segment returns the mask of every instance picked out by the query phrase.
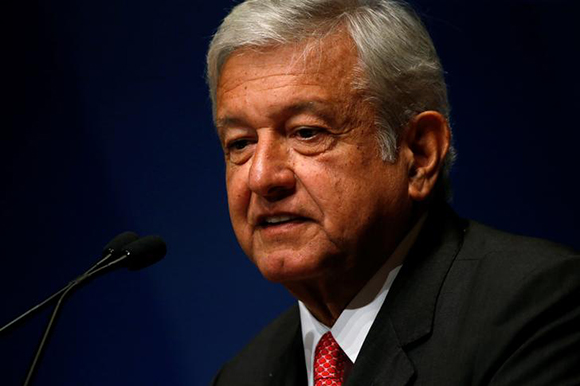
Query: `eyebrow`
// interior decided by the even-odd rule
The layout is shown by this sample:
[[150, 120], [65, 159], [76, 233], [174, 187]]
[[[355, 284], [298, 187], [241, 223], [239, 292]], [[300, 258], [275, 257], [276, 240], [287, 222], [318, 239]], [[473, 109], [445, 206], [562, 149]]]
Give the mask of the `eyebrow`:
[[[298, 102], [282, 108], [274, 113], [273, 115], [285, 115], [290, 114], [295, 115], [303, 113], [314, 113], [326, 121], [334, 121], [335, 119], [332, 113], [332, 109], [328, 104], [317, 101], [304, 101], [302, 102]], [[218, 131], [224, 129], [235, 126], [246, 125], [244, 119], [225, 115], [227, 116], [216, 119], [215, 125]]]
[[218, 118], [215, 123], [216, 129], [218, 130], [226, 128], [243, 124], [243, 120], [241, 119], [227, 116], [222, 118]]
[[306, 112], [314, 113], [326, 121], [332, 122], [336, 120], [335, 108], [333, 104], [316, 101], [306, 101], [304, 102], [299, 102], [290, 106], [285, 110], [295, 115], [302, 113], [308, 113]]

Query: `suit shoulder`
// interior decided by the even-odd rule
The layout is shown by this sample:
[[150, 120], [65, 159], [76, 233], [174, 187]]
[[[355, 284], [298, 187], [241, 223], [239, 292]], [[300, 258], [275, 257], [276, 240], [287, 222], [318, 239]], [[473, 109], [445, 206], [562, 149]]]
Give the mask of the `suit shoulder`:
[[580, 253], [566, 246], [542, 239], [518, 235], [498, 230], [474, 221], [469, 221], [469, 225], [465, 230], [465, 234], [461, 253], [457, 256], [458, 260], [484, 260], [488, 263], [494, 263], [503, 264], [511, 262], [526, 265], [551, 265], [566, 260], [580, 260]]
[[548, 384], [579, 384], [580, 376], [578, 369], [580, 338], [577, 327], [580, 323], [580, 307], [577, 300], [580, 296], [580, 255], [573, 249], [544, 240], [510, 234], [470, 221], [468, 226], [462, 229], [464, 235], [458, 253], [447, 275], [438, 299], [432, 343], [434, 352], [444, 349], [449, 349], [451, 359], [444, 363], [470, 369], [471, 384], [491, 385]]
[[[466, 230], [462, 247], [457, 257], [454, 275], [458, 280], [454, 283], [463, 282], [465, 291], [474, 295], [479, 294], [483, 304], [492, 303], [497, 306], [504, 303], [508, 309], [516, 304], [528, 303], [535, 308], [543, 303], [548, 308], [550, 304], [560, 303], [562, 299], [573, 299], [568, 295], [580, 293], [580, 254], [572, 249], [546, 240], [516, 235], [494, 229], [475, 222], [471, 222]], [[568, 302], [569, 307], [574, 304]]]

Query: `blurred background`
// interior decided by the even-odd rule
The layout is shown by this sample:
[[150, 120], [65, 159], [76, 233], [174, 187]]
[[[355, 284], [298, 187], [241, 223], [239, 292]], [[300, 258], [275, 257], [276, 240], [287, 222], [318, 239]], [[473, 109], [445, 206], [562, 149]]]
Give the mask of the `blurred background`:
[[[231, 229], [227, 211], [221, 151], [211, 123], [211, 109], [204, 82], [204, 56], [211, 36], [233, 1], [167, 0], [37, 0], [4, 4], [3, 63], [3, 107], [0, 148], [0, 221], [2, 244], [0, 279], [0, 325], [4, 324], [67, 283], [97, 260], [103, 246], [116, 234], [131, 229], [142, 235], [161, 234], [170, 248], [166, 260], [139, 272], [118, 271], [99, 279], [73, 295], [65, 306], [37, 374], [36, 385], [207, 385], [222, 363], [236, 353], [252, 336], [294, 301], [281, 286], [266, 282], [242, 254]], [[576, 19], [580, 9], [578, 0], [511, 0], [447, 1], [412, 1], [430, 29], [447, 73], [458, 157], [452, 176], [455, 194], [453, 205], [459, 214], [511, 232], [546, 238], [580, 248], [577, 157], [580, 144], [578, 128], [580, 27]], [[49, 315], [47, 309], [0, 339], [0, 385], [21, 385]]]

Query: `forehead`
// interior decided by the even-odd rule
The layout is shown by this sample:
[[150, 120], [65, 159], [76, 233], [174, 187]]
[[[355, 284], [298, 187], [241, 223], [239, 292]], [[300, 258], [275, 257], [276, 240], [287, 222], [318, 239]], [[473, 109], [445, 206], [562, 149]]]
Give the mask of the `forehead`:
[[247, 47], [239, 49], [232, 53], [223, 66], [218, 83], [217, 92], [218, 107], [221, 99], [228, 94], [252, 89], [256, 91], [272, 90], [294, 82], [297, 86], [300, 82], [305, 86], [314, 86], [329, 87], [341, 92], [348, 91], [344, 88], [350, 88], [358, 59], [354, 45], [347, 33], [338, 32], [319, 39], [311, 39], [296, 43], [261, 48]]

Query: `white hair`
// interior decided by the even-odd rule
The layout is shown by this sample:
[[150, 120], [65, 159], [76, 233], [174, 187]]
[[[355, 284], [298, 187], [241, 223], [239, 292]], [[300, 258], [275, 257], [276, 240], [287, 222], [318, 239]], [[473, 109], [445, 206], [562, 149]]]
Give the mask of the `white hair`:
[[[216, 91], [221, 69], [228, 57], [236, 50], [245, 47], [263, 47], [296, 43], [311, 38], [319, 39], [345, 27], [358, 51], [359, 65], [354, 87], [362, 92], [375, 107], [377, 112], [377, 136], [381, 145], [382, 157], [385, 161], [394, 162], [397, 156], [398, 136], [413, 117], [421, 112], [431, 110], [438, 111], [449, 121], [449, 103], [441, 64], [428, 32], [414, 11], [405, 2], [394, 0], [247, 0], [233, 8], [218, 29], [211, 42], [207, 57], [207, 78], [215, 117]], [[444, 189], [449, 191], [448, 173], [456, 154], [452, 145], [443, 165], [443, 175], [440, 179]]]

